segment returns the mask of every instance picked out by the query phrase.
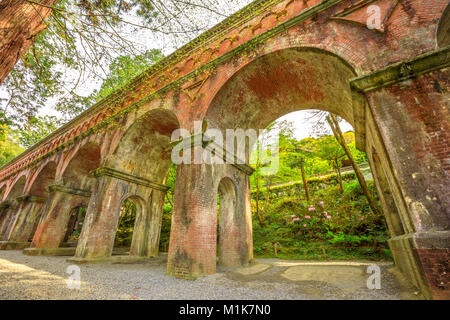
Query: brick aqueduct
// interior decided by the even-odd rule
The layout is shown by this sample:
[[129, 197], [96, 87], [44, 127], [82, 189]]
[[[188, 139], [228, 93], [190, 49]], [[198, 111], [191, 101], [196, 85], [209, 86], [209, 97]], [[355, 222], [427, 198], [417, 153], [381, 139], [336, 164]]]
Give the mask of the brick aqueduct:
[[[272, 121], [290, 112], [307, 109], [321, 109], [340, 115], [355, 127], [358, 148], [367, 153], [391, 236], [389, 243], [397, 267], [428, 298], [437, 299], [450, 298], [449, 289], [450, 128], [449, 103], [450, 11], [447, 0], [258, 0], [241, 10], [144, 73], [128, 85], [94, 106], [0, 169], [0, 245], [4, 250], [28, 247], [29, 254], [44, 254], [61, 250], [73, 208], [86, 207], [87, 212], [74, 256], [68, 260], [78, 263], [111, 259], [120, 208], [125, 199], [134, 198], [138, 209], [130, 254], [134, 258], [158, 256], [163, 200], [167, 188], [164, 184], [171, 164], [171, 134], [177, 127], [192, 130], [194, 121], [203, 121], [210, 128], [264, 128]], [[176, 277], [192, 278], [216, 272], [217, 194], [222, 195], [219, 262], [229, 265], [245, 265], [253, 258], [249, 179], [252, 170], [248, 166], [180, 164], [177, 168], [167, 273]], [[381, 29], [370, 29], [366, 23], [371, 5], [377, 5], [381, 14]]]

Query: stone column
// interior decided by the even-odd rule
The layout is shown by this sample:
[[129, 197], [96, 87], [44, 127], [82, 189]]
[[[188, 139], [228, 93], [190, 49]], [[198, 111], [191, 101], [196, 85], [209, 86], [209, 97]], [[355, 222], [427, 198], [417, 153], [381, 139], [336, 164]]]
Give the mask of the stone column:
[[[253, 258], [252, 231], [249, 185], [248, 175], [253, 174], [253, 168], [246, 165], [212, 165], [204, 164], [198, 165], [182, 164], [177, 166], [177, 174], [175, 186], [174, 201], [167, 270], [167, 274], [180, 278], [193, 279], [216, 272], [217, 248], [217, 201], [219, 182], [225, 177], [232, 177], [234, 188], [236, 188], [236, 200], [221, 199], [234, 207], [222, 208], [221, 238], [220, 251], [222, 264], [236, 266], [246, 265]], [[234, 196], [231, 191], [229, 196]]]
[[39, 248], [58, 248], [61, 244], [66, 233], [72, 209], [79, 207], [85, 207], [89, 201], [90, 191], [71, 188], [61, 185], [52, 185], [48, 188], [50, 193], [48, 199], [42, 209], [42, 217], [39, 223], [32, 241], [32, 247]]
[[180, 164], [177, 168], [176, 180], [174, 194], [174, 203], [170, 237], [169, 252], [167, 270], [167, 274], [177, 277], [189, 279], [216, 273], [217, 223], [217, 193], [215, 183], [213, 166], [204, 164], [200, 165], [186, 164]]
[[109, 168], [101, 168], [94, 171], [94, 175], [97, 179], [85, 218], [84, 225], [76, 251], [74, 260], [91, 259], [102, 259], [111, 257], [122, 203], [128, 197], [137, 195], [145, 201], [151, 197], [150, 204], [144, 203], [138, 205], [138, 209], [130, 254], [140, 256], [149, 256], [157, 254], [157, 248], [159, 244], [159, 235], [161, 226], [162, 210], [162, 200], [168, 187], [155, 183], [143, 178]]
[[[397, 264], [404, 265], [409, 277], [427, 298], [442, 299], [450, 299], [449, 273], [450, 247], [450, 160], [449, 156], [450, 132], [449, 90], [450, 86], [450, 46], [386, 68], [352, 81], [352, 88], [365, 95], [368, 100], [367, 119], [373, 118], [382, 141], [382, 145], [377, 147], [376, 153], [386, 154], [386, 160], [382, 161], [389, 185], [402, 222], [402, 228], [398, 228], [390, 242], [393, 255]], [[405, 234], [398, 235], [399, 230]]]
[[8, 241], [13, 242], [26, 242], [30, 240], [33, 236], [41, 215], [42, 211], [41, 212], [42, 207], [46, 200], [47, 199], [39, 196], [26, 195], [18, 198], [19, 206], [18, 213], [13, 226], [12, 226]]

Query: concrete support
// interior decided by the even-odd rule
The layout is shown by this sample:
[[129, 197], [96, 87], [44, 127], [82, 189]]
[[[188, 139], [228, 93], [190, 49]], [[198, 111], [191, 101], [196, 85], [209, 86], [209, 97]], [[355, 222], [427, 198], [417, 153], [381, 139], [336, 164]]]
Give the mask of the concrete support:
[[18, 198], [19, 204], [17, 216], [11, 229], [8, 239], [8, 241], [13, 242], [27, 242], [32, 239], [34, 234], [42, 212], [41, 210], [47, 198], [38, 197], [38, 196], [27, 195], [22, 197]]
[[[217, 197], [219, 188], [222, 197], [221, 204], [219, 251], [220, 261], [227, 265], [239, 266], [246, 265], [253, 257], [251, 216], [248, 175], [230, 165], [190, 165], [182, 164], [177, 167], [177, 174], [174, 197], [174, 208], [171, 229], [167, 273], [176, 277], [191, 279], [216, 272], [217, 246]], [[226, 184], [220, 187], [221, 178], [229, 174], [230, 178]]]
[[79, 207], [85, 207], [89, 201], [90, 193], [89, 191], [70, 188], [62, 185], [51, 185], [49, 189], [50, 194], [45, 204], [42, 209], [43, 211], [42, 217], [39, 223], [32, 241], [32, 247], [39, 248], [58, 248], [63, 241], [66, 233], [72, 209]]
[[138, 209], [130, 254], [145, 257], [153, 256], [158, 254], [159, 238], [161, 226], [162, 207], [165, 191], [169, 188], [148, 180], [109, 168], [101, 168], [93, 172], [97, 179], [87, 211], [84, 225], [73, 261], [106, 259], [111, 257], [121, 208], [123, 201], [130, 197], [139, 199], [137, 205]]
[[[383, 168], [379, 164], [374, 172], [377, 176], [378, 187], [384, 203], [392, 203], [395, 199], [395, 208], [390, 208], [392, 214], [388, 218], [393, 236], [389, 243], [396, 263], [422, 291], [426, 297], [436, 299], [450, 299], [449, 267], [450, 253], [450, 232], [449, 228], [450, 216], [450, 162], [448, 150], [450, 144], [449, 101], [448, 90], [450, 86], [450, 47], [415, 58], [415, 59], [394, 65], [370, 75], [353, 81], [352, 86], [365, 94], [370, 104], [369, 117], [373, 117], [384, 145], [375, 148], [382, 158]], [[375, 157], [371, 162], [377, 162]]]

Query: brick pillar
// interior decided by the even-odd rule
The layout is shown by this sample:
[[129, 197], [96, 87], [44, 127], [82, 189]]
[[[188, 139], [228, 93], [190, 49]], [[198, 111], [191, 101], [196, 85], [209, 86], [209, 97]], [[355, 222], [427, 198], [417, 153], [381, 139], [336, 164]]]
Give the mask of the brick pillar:
[[405, 234], [394, 237], [390, 241], [391, 247], [396, 263], [408, 265], [410, 279], [418, 286], [427, 298], [440, 299], [450, 299], [450, 271], [449, 266], [450, 254], [450, 234], [449, 230], [450, 216], [450, 159], [449, 154], [450, 138], [450, 114], [449, 107], [450, 71], [448, 67], [450, 60], [450, 48], [445, 48], [416, 58], [406, 62], [394, 65], [370, 75], [354, 80], [352, 86], [365, 93], [370, 105], [370, 109], [384, 144], [390, 163], [385, 166], [392, 174], [393, 178], [390, 183], [398, 186], [399, 191], [394, 194], [402, 221]]
[[252, 232], [251, 209], [250, 198], [249, 177], [245, 173], [232, 169], [234, 172], [230, 176], [234, 178], [226, 177], [221, 180], [217, 190], [220, 198], [218, 248], [219, 264], [225, 266], [243, 266], [253, 259]]
[[[101, 168], [93, 171], [97, 179], [85, 218], [84, 225], [76, 251], [75, 259], [106, 258], [111, 257], [122, 203], [127, 197], [136, 196], [144, 200], [137, 204], [138, 209], [130, 254], [140, 256], [150, 256], [156, 254], [159, 243], [159, 236], [161, 225], [163, 193], [158, 195], [158, 191], [165, 192], [168, 188], [148, 180], [109, 168]], [[151, 198], [150, 205], [145, 202]]]
[[19, 203], [18, 214], [10, 233], [8, 241], [13, 242], [26, 242], [30, 240], [33, 236], [40, 218], [42, 212], [41, 210], [46, 200], [46, 198], [31, 195], [27, 195], [22, 197], [18, 198]]
[[174, 194], [174, 204], [171, 228], [167, 270], [168, 274], [176, 277], [185, 278], [196, 278], [203, 275], [212, 274], [216, 273], [217, 217], [217, 192], [215, 189], [213, 166], [204, 164], [200, 165], [179, 164], [177, 168], [176, 180]]
[[41, 248], [58, 248], [61, 244], [67, 231], [69, 221], [72, 210], [77, 207], [85, 207], [89, 201], [90, 193], [89, 191], [70, 188], [66, 186], [58, 185], [53, 185], [48, 188], [50, 193], [46, 202], [42, 209], [42, 216], [33, 238], [32, 247]]
[[[171, 228], [167, 270], [167, 274], [180, 278], [193, 279], [216, 272], [217, 238], [217, 198], [220, 193], [221, 200], [220, 211], [219, 263], [229, 266], [240, 266], [248, 264], [253, 258], [252, 230], [249, 179], [249, 175], [253, 174], [254, 169], [238, 158], [210, 140], [206, 134], [199, 140], [194, 136], [183, 140], [190, 144], [193, 157], [207, 150], [215, 159], [213, 164], [178, 164], [174, 195], [174, 204]], [[218, 164], [217, 159], [221, 158], [224, 164]], [[231, 164], [228, 159], [233, 159]]]

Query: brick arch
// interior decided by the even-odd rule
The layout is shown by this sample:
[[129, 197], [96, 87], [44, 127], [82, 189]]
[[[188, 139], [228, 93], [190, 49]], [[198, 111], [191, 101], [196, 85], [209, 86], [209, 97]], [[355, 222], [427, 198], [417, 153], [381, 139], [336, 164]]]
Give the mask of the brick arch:
[[349, 83], [350, 79], [356, 76], [356, 72], [346, 61], [332, 53], [314, 48], [289, 48], [275, 51], [259, 57], [239, 68], [216, 92], [211, 101], [205, 114], [205, 118], [212, 126], [220, 128], [248, 128], [261, 129], [266, 127], [269, 123], [286, 114], [296, 111], [310, 109], [319, 109], [335, 113], [354, 125], [352, 99]]
[[18, 197], [23, 195], [27, 179], [27, 175], [21, 175], [11, 184], [10, 189], [5, 192], [5, 199], [11, 201], [15, 200]]
[[450, 45], [450, 2], [447, 6], [440, 19], [436, 30], [436, 38], [437, 46], [438, 48], [442, 48], [446, 47]]
[[55, 181], [57, 169], [57, 165], [56, 161], [48, 161], [42, 165], [29, 179], [27, 183], [26, 192], [24, 193], [29, 193], [31, 195], [43, 197], [48, 197], [48, 192], [47, 187], [54, 183]]
[[2, 201], [6, 190], [6, 184], [4, 184], [0, 186], [0, 202]]
[[179, 128], [179, 122], [177, 117], [173, 111], [167, 109], [158, 108], [149, 110], [133, 121], [129, 127], [125, 130], [116, 145], [113, 152], [105, 161], [106, 166], [151, 180], [158, 183], [163, 183], [171, 164], [170, 153], [170, 141], [173, 131]]
[[91, 172], [99, 167], [101, 162], [101, 152], [100, 145], [94, 141], [90, 141], [78, 146], [74, 150], [70, 158], [63, 161], [68, 164], [61, 171], [59, 174], [59, 181], [68, 186], [77, 189], [91, 190], [96, 179], [91, 174]]

